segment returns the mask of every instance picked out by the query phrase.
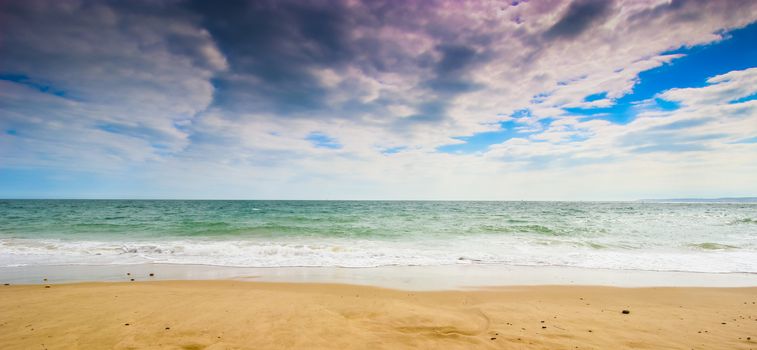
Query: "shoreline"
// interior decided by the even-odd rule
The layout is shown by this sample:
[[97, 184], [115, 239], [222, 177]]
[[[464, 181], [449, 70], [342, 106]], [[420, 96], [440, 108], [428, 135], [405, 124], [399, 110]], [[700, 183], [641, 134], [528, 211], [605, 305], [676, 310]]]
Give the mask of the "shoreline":
[[596, 286], [621, 287], [757, 287], [757, 274], [735, 273], [670, 272], [652, 271], [596, 269], [550, 266], [469, 265], [413, 266], [391, 266], [364, 268], [318, 267], [232, 267], [205, 265], [166, 264], [136, 264], [132, 265], [67, 265], [0, 267], [0, 283], [21, 284], [53, 284], [91, 282], [143, 281], [163, 281], [220, 280], [289, 283], [342, 284], [416, 291], [433, 291], [466, 290], [481, 288], [517, 286]]
[[627, 288], [592, 286], [516, 286], [454, 291], [412, 291], [340, 284], [255, 282], [224, 280], [196, 281], [105, 282], [50, 285], [22, 285], [0, 286], [0, 344], [3, 349], [52, 349], [90, 348], [135, 349], [148, 348], [171, 349], [282, 349], [298, 348], [319, 349], [404, 349], [427, 348], [460, 349], [617, 349], [621, 348], [672, 349], [754, 349], [757, 345], [757, 288]]

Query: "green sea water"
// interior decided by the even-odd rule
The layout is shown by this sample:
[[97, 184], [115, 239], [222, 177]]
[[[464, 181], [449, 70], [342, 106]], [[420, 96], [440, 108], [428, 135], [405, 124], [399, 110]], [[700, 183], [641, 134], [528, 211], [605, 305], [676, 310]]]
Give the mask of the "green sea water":
[[568, 266], [596, 268], [712, 272], [757, 272], [757, 205], [745, 203], [547, 202], [331, 201], [195, 201], [173, 200], [4, 200], [0, 202], [0, 266], [59, 264], [129, 264], [142, 262], [242, 266], [334, 266], [365, 267], [395, 265], [487, 264]]

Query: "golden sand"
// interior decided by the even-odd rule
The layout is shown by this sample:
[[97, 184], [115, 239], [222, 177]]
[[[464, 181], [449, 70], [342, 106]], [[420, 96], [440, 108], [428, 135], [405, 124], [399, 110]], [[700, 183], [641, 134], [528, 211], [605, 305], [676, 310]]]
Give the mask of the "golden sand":
[[623, 288], [550, 286], [501, 288], [475, 291], [411, 292], [349, 285], [289, 284], [227, 281], [166, 281], [159, 282], [93, 283], [61, 285], [0, 286], [0, 349], [383, 349], [623, 349], [757, 349], [757, 288]]

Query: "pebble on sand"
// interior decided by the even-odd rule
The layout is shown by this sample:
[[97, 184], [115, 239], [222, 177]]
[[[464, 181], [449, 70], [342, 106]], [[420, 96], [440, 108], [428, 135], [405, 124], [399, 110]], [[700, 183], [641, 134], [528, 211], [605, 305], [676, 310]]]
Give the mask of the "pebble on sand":
[[150, 278], [151, 277], [154, 277], [154, 273], [149, 273]]
[[630, 311], [628, 310], [622, 310], [622, 314], [630, 314]]
[[45, 285], [45, 288], [50, 288], [50, 285]]

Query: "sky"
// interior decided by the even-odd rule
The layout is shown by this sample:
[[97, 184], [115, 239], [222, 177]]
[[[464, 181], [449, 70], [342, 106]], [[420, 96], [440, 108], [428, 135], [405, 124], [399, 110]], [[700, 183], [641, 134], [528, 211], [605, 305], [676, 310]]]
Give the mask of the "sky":
[[1, 0], [0, 5], [0, 198], [350, 199], [551, 200], [628, 200], [655, 198], [757, 196], [757, 2], [750, 0], [396, 1], [366, 0], [292, 1], [182, 1]]

